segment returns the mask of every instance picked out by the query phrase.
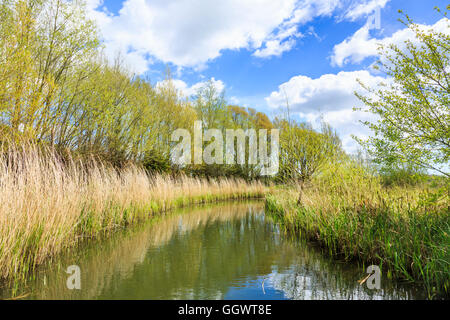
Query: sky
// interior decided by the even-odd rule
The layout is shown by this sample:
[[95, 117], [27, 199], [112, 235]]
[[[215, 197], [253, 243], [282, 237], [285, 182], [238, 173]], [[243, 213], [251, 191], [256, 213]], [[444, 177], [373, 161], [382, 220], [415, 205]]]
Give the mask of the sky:
[[291, 116], [300, 121], [307, 121], [318, 127], [321, 119], [329, 123], [339, 133], [345, 150], [351, 153], [359, 148], [352, 135], [365, 139], [371, 133], [359, 120], [375, 120], [370, 114], [352, 110], [362, 104], [353, 94], [361, 89], [356, 79], [374, 87], [384, 78], [382, 74], [375, 73], [370, 67], [377, 58], [377, 43], [402, 43], [413, 35], [398, 19], [402, 17], [398, 12], [400, 8], [417, 23], [442, 32], [450, 32], [444, 17], [432, 9], [437, 6], [444, 10], [449, 1], [442, 0], [125, 0], [87, 0], [88, 14], [97, 22], [106, 54], [111, 60], [120, 53], [128, 67], [137, 74], [145, 77], [155, 84], [164, 80], [167, 68], [171, 68], [174, 84], [187, 96], [191, 96], [208, 80], [212, 80], [219, 90], [223, 90], [229, 103], [253, 108], [266, 113], [272, 118], [285, 112], [288, 103]]

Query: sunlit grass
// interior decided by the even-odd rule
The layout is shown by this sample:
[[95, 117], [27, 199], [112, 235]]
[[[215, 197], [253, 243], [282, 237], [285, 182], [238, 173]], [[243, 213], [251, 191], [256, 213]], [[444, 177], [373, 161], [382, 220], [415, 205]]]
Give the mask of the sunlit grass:
[[355, 167], [332, 171], [319, 177], [309, 184], [301, 187], [284, 187], [266, 198], [266, 210], [280, 219], [288, 229], [311, 240], [319, 241], [329, 253], [349, 260], [358, 259], [367, 263], [380, 265], [384, 275], [416, 282], [424, 286], [431, 297], [437, 294], [449, 293], [450, 267], [450, 230], [449, 197], [445, 190], [427, 190], [424, 186], [384, 188], [377, 179]]
[[142, 169], [134, 165], [118, 170], [94, 161], [87, 163], [77, 162], [69, 158], [63, 162], [55, 153], [49, 150], [43, 151], [35, 147], [11, 148], [0, 155], [0, 278], [13, 277], [17, 279], [24, 277], [37, 266], [50, 257], [78, 243], [83, 238], [96, 236], [122, 226], [152, 217], [158, 213], [195, 203], [215, 202], [221, 200], [263, 197], [266, 189], [261, 183], [249, 184], [241, 180], [225, 179], [208, 181], [184, 176], [177, 178], [159, 175], [150, 176]]

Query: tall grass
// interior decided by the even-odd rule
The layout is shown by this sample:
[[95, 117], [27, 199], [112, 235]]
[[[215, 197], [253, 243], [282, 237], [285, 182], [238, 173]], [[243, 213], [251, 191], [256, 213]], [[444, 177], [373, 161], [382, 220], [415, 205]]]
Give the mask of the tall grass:
[[330, 169], [307, 185], [300, 186], [296, 188], [285, 188], [267, 197], [266, 209], [283, 222], [287, 228], [311, 240], [319, 241], [330, 253], [348, 260], [357, 259], [370, 264], [380, 265], [385, 276], [400, 278], [419, 283], [425, 287], [431, 298], [435, 295], [448, 294], [450, 274], [450, 222], [448, 189], [428, 190], [423, 186], [386, 188], [382, 186], [381, 181], [359, 166], [349, 163]]
[[69, 156], [64, 160], [54, 151], [33, 146], [25, 147], [9, 147], [0, 154], [0, 278], [13, 277], [17, 279], [23, 278], [39, 264], [62, 251], [75, 245], [83, 238], [92, 237], [125, 225], [149, 218], [161, 212], [195, 203], [211, 202], [228, 199], [263, 197], [266, 188], [259, 183], [248, 184], [243, 181], [227, 179], [208, 181], [183, 176], [176, 179], [160, 175], [150, 176], [141, 168], [131, 165], [123, 169], [118, 170], [95, 161], [84, 162], [75, 160]]
[[[118, 276], [122, 278], [127, 278], [137, 266], [143, 263], [150, 248], [161, 248], [161, 254], [165, 252], [164, 248], [176, 234], [180, 232], [180, 226], [182, 226], [183, 234], [214, 222], [223, 222], [245, 217], [249, 211], [256, 212], [263, 210], [263, 204], [259, 202], [254, 203], [243, 201], [237, 204], [231, 203], [201, 206], [197, 208], [188, 208], [180, 209], [160, 219], [156, 218], [148, 223], [142, 223], [138, 226], [114, 233], [107, 237], [99, 237], [96, 241], [88, 242], [79, 250], [72, 250], [67, 254], [61, 254], [45, 271], [46, 282], [42, 282], [42, 274], [34, 279], [30, 279], [17, 285], [13, 284], [0, 289], [0, 299], [21, 296], [28, 293], [32, 295], [33, 299], [45, 300], [64, 299], [94, 299], [112, 288]], [[67, 290], [66, 282], [67, 274], [58, 267], [72, 265], [75, 260], [83, 272], [83, 290]], [[175, 278], [195, 283], [199, 280], [197, 272], [186, 274], [179, 270], [165, 275], [173, 280], [165, 283], [166, 279], [158, 278], [158, 282], [167, 292]], [[198, 259], [202, 259], [201, 255], [170, 256], [171, 261], [179, 266], [187, 262], [195, 264], [199, 263]], [[160, 270], [164, 270], [168, 259], [153, 260], [153, 265], [160, 265]], [[196, 239], [187, 244], [185, 249], [197, 248], [202, 239]], [[182, 220], [180, 223], [180, 215], [182, 215]], [[171, 270], [174, 267], [171, 262]], [[231, 276], [224, 273], [223, 276]]]

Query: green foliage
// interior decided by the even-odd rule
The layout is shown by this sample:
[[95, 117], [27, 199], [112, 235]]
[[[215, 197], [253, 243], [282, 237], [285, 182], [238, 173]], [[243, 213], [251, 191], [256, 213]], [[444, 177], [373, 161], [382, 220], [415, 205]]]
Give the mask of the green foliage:
[[[225, 133], [225, 129], [273, 128], [267, 115], [254, 110], [228, 105], [223, 92], [219, 92], [213, 81], [208, 81], [192, 99], [187, 99], [175, 86], [168, 71], [166, 80], [154, 86], [148, 81], [133, 74], [125, 66], [119, 54], [113, 64], [103, 56], [96, 26], [88, 17], [83, 1], [45, 0], [0, 0], [0, 142], [12, 141], [21, 144], [32, 142], [54, 147], [59, 150], [70, 150], [73, 154], [86, 158], [94, 157], [119, 167], [129, 162], [140, 163], [150, 171], [165, 172], [175, 169], [169, 161], [170, 150], [175, 143], [171, 141], [171, 135], [177, 128], [184, 128], [193, 133], [194, 120], [203, 120], [204, 129], [217, 128]], [[238, 176], [249, 180], [259, 174], [255, 166], [208, 166], [183, 168], [191, 173], [202, 176]]]
[[396, 185], [401, 186], [411, 185], [411, 186], [420, 184], [422, 182], [426, 179], [426, 174], [423, 169], [414, 167], [410, 165], [406, 164], [407, 165], [391, 166], [382, 166], [379, 171], [380, 175], [385, 186], [392, 186]]
[[219, 92], [212, 80], [210, 80], [203, 86], [199, 89], [195, 98], [194, 105], [195, 110], [197, 111], [198, 117], [203, 123], [204, 128], [225, 128], [230, 119], [230, 114], [225, 101], [224, 92]]
[[[197, 118], [202, 121], [203, 129], [217, 129], [221, 131], [223, 137], [226, 137], [226, 129], [243, 129], [244, 131], [248, 129], [265, 129], [269, 130], [273, 128], [273, 124], [266, 115], [251, 108], [245, 108], [234, 105], [228, 105], [224, 97], [224, 92], [218, 90], [213, 81], [209, 81], [199, 88], [197, 93], [193, 102], [193, 106], [197, 114]], [[259, 170], [258, 166], [254, 164], [248, 164], [247, 160], [244, 165], [233, 165], [225, 164], [225, 157], [222, 164], [212, 164], [192, 165], [187, 167], [186, 171], [194, 176], [203, 177], [238, 177], [248, 181], [259, 178]], [[249, 149], [248, 140], [245, 143], [245, 160], [249, 159]], [[226, 145], [224, 142], [224, 147], [223, 154], [226, 155]], [[208, 142], [204, 142], [203, 147], [207, 146]]]
[[289, 122], [285, 120], [276, 120], [276, 127], [280, 129], [280, 172], [278, 179], [284, 182], [304, 182], [309, 180], [323, 168], [328, 163], [332, 162], [338, 157], [343, 154], [340, 140], [336, 134], [329, 125], [323, 123], [321, 132], [314, 130], [311, 125], [304, 123]]
[[[377, 122], [364, 122], [375, 134], [367, 141], [362, 143], [369, 151], [376, 162], [385, 164], [389, 166], [398, 163], [411, 163], [422, 168], [435, 170], [449, 177], [448, 168], [450, 153], [450, 37], [447, 33], [422, 29], [406, 15], [406, 21], [402, 21], [415, 35], [417, 41], [406, 40], [402, 47], [394, 44], [378, 47], [381, 58], [375, 68], [387, 74], [387, 83], [382, 84], [379, 89], [369, 88], [362, 84], [367, 91], [367, 95], [355, 94], [368, 107], [368, 111], [380, 117]], [[449, 23], [445, 13], [444, 23]]]
[[448, 295], [449, 283], [449, 258], [448, 246], [450, 242], [450, 219], [448, 203], [449, 199], [448, 188], [434, 188], [430, 189], [414, 188], [410, 186], [383, 188], [381, 179], [354, 161], [345, 161], [339, 165], [335, 163], [324, 168], [321, 175], [316, 177], [298, 193], [298, 190], [284, 188], [266, 197], [266, 212], [272, 214], [292, 232], [319, 243], [332, 255], [347, 260], [358, 260], [368, 264], [378, 264], [382, 269], [384, 274], [416, 283], [426, 288], [430, 298]]
[[169, 157], [165, 156], [161, 154], [156, 151], [150, 151], [148, 152], [147, 152], [142, 161], [142, 164], [145, 169], [151, 173], [168, 173], [171, 169], [171, 165]]

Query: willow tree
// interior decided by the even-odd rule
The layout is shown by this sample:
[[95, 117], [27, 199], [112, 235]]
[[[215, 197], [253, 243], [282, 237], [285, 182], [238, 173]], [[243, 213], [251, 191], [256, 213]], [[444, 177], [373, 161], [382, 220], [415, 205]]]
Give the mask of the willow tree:
[[318, 174], [325, 164], [329, 163], [335, 160], [338, 155], [342, 153], [341, 142], [337, 135], [328, 124], [323, 123], [321, 131], [314, 130], [310, 124], [284, 120], [277, 120], [275, 123], [276, 127], [280, 129], [280, 170], [279, 177], [282, 181], [298, 183], [304, 183], [311, 179], [313, 175]]
[[378, 70], [384, 72], [389, 80], [378, 88], [370, 88], [361, 83], [363, 87], [367, 90], [368, 94], [356, 94], [359, 99], [367, 106], [367, 110], [378, 117], [378, 121], [372, 122], [363, 122], [375, 133], [366, 141], [361, 141], [376, 162], [386, 165], [394, 165], [398, 163], [410, 163], [426, 169], [433, 169], [449, 177], [450, 138], [450, 24], [445, 12], [441, 22], [444, 27], [444, 32], [424, 28], [416, 24], [405, 14], [406, 19], [401, 21], [411, 30], [415, 37], [404, 42], [401, 46], [394, 44], [379, 46], [380, 59], [374, 67]]
[[0, 118], [4, 126], [9, 127], [11, 132], [22, 132], [32, 139], [38, 139], [55, 143], [63, 130], [62, 126], [70, 123], [66, 120], [75, 112], [72, 104], [80, 94], [79, 88], [82, 82], [86, 80], [91, 70], [89, 66], [92, 58], [97, 56], [99, 44], [95, 24], [86, 17], [84, 4], [79, 1], [47, 0], [0, 0], [0, 30], [2, 34], [0, 38], [0, 49], [1, 53], [0, 66]]
[[202, 122], [204, 128], [221, 128], [230, 126], [231, 115], [226, 103], [224, 91], [219, 90], [213, 81], [209, 80], [197, 90], [194, 101], [194, 107], [196, 110], [199, 118]]
[[[27, 1], [10, 1], [4, 0], [0, 2], [0, 33], [0, 118], [4, 129], [2, 133], [13, 136], [19, 132], [24, 130], [22, 123], [34, 119], [36, 112], [42, 105], [41, 101], [45, 91], [38, 92], [39, 85], [36, 80], [39, 76], [35, 63], [34, 54], [38, 40], [35, 32], [36, 24], [36, 12]], [[52, 85], [47, 83], [46, 89], [51, 89]]]
[[[273, 127], [272, 123], [265, 113], [259, 112], [252, 108], [247, 108], [236, 105], [229, 105], [228, 108], [230, 120], [226, 123], [228, 129], [242, 129], [245, 136], [244, 149], [244, 164], [227, 165], [227, 170], [226, 174], [240, 177], [249, 180], [255, 179], [261, 177], [261, 166], [257, 164], [252, 164], [250, 160], [252, 155], [250, 154], [251, 150], [250, 144], [251, 136], [251, 131], [255, 131], [257, 138], [261, 134], [260, 129], [264, 129], [270, 131]], [[235, 160], [237, 163], [238, 157], [237, 152], [235, 155]], [[270, 142], [268, 144], [270, 147]]]

